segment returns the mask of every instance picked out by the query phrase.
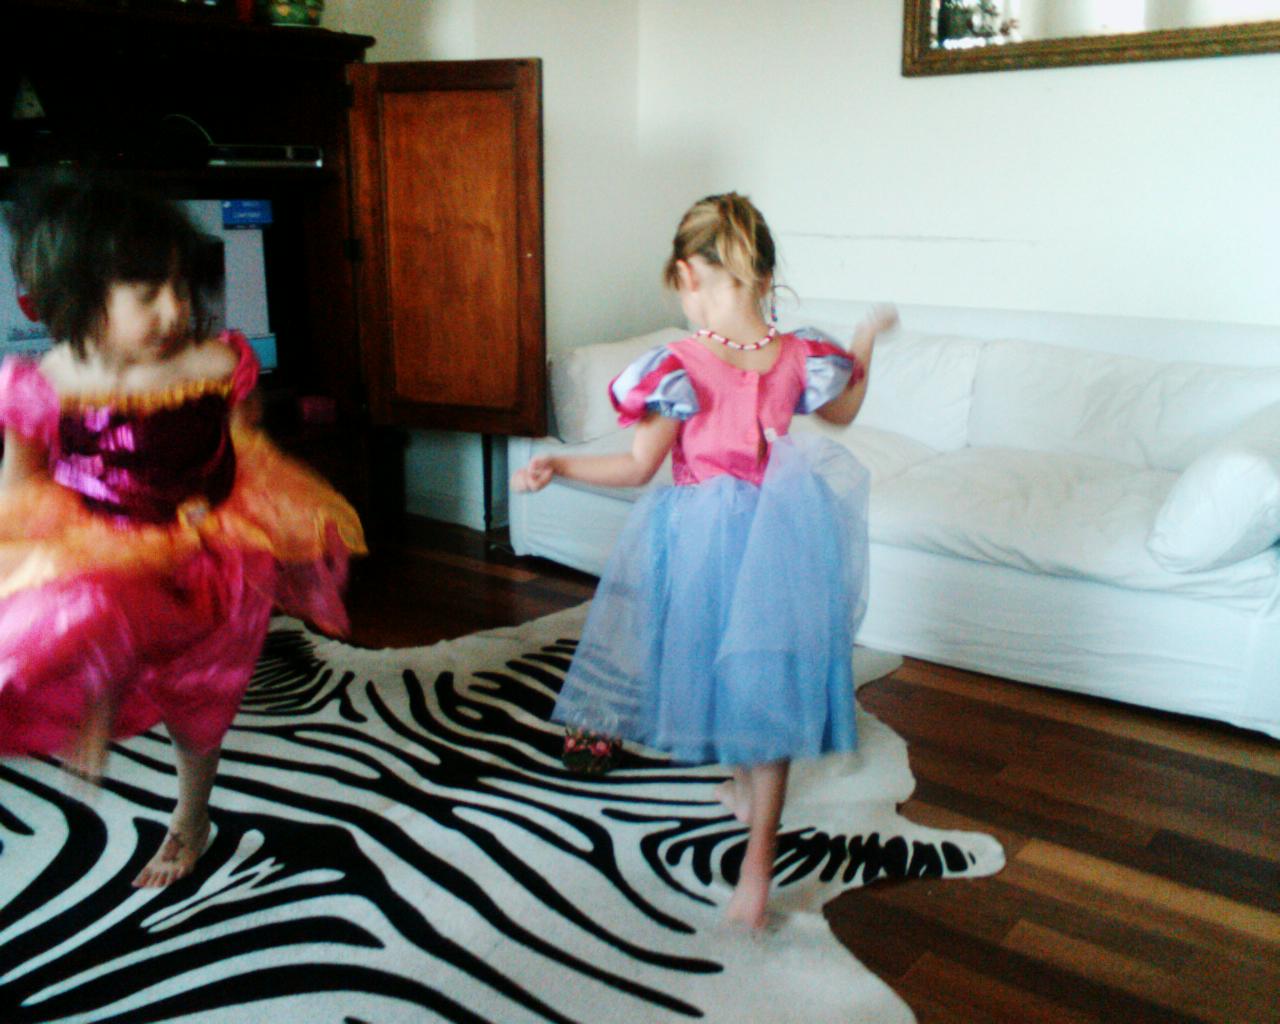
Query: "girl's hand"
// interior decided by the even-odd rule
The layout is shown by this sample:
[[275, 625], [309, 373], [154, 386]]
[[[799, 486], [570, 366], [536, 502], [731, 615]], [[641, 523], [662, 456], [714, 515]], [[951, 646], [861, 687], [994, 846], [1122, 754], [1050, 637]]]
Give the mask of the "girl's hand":
[[879, 333], [890, 330], [898, 325], [899, 319], [897, 309], [891, 305], [875, 306], [856, 328], [850, 347], [850, 352], [865, 369], [869, 368], [875, 339]]
[[539, 491], [549, 484], [555, 475], [552, 458], [547, 456], [537, 456], [530, 460], [527, 466], [516, 471], [511, 478], [511, 487], [515, 492], [533, 493]]

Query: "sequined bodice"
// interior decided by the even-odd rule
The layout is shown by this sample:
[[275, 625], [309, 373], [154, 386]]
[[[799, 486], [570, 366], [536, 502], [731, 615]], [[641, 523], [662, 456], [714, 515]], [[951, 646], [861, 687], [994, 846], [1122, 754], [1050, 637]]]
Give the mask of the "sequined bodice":
[[175, 518], [180, 507], [195, 498], [216, 506], [230, 494], [235, 474], [235, 458], [229, 430], [229, 395], [210, 391], [155, 408], [136, 406], [86, 403], [61, 411], [52, 466], [54, 480], [82, 495], [89, 506], [106, 513], [148, 522], [166, 522]]

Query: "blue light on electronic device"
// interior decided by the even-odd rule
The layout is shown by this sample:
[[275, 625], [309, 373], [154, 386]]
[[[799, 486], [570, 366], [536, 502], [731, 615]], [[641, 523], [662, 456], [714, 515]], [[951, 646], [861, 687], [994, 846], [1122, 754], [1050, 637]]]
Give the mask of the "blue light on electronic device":
[[278, 355], [276, 338], [274, 334], [269, 334], [247, 338], [258, 359], [263, 372], [270, 372], [278, 367]]
[[260, 228], [274, 223], [271, 200], [256, 200], [234, 199], [222, 201], [222, 224], [225, 229], [248, 228]]

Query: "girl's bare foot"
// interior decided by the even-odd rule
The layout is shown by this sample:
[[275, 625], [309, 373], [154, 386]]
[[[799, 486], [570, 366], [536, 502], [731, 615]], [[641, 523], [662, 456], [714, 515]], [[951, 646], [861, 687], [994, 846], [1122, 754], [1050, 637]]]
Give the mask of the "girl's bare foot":
[[157, 852], [134, 880], [133, 886], [140, 888], [163, 888], [190, 874], [207, 845], [210, 833], [210, 822], [206, 814], [201, 821], [185, 823], [180, 827], [174, 822]]
[[767, 876], [759, 879], [749, 877], [744, 874], [740, 879], [734, 891], [726, 910], [726, 918], [729, 922], [746, 928], [753, 932], [760, 932], [765, 927], [770, 880]]
[[750, 793], [745, 791], [736, 779], [728, 779], [716, 786], [714, 790], [714, 794], [719, 802], [743, 824], [749, 825], [751, 820], [750, 805]]

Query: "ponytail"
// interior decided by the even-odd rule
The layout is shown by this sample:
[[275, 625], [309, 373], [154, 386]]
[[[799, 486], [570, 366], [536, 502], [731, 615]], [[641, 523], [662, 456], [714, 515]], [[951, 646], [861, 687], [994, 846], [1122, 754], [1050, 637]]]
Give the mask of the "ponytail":
[[673, 290], [678, 284], [677, 262], [698, 255], [713, 265], [722, 267], [738, 282], [749, 290], [757, 300], [763, 301], [766, 283], [773, 277], [776, 259], [774, 242], [763, 216], [747, 197], [731, 192], [707, 197], [694, 204], [682, 218], [673, 241], [672, 253], [664, 267], [663, 282]]

